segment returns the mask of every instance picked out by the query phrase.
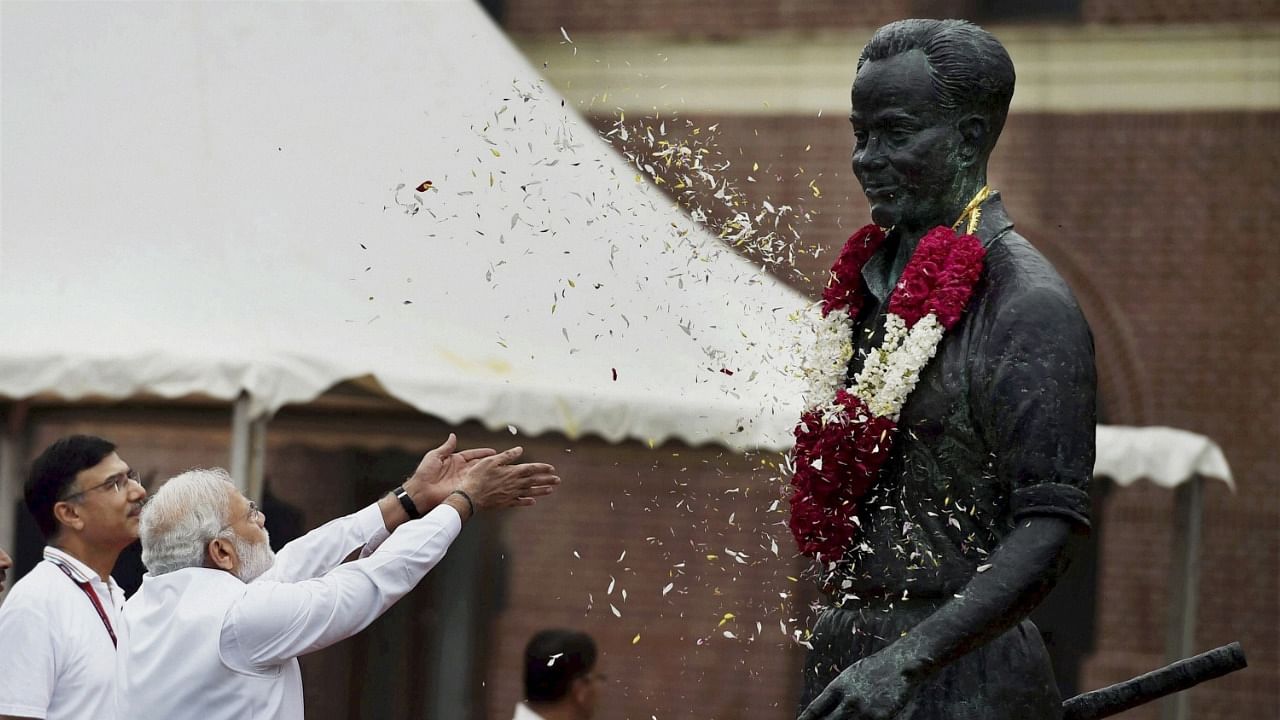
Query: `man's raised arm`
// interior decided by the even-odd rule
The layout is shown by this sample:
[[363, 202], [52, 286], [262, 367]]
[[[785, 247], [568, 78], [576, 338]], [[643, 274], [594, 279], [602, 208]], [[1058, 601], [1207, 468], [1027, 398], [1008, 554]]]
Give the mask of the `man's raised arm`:
[[360, 631], [411, 590], [437, 564], [472, 513], [492, 509], [532, 505], [538, 497], [549, 495], [560, 482], [552, 466], [540, 463], [515, 464], [523, 451], [519, 447], [468, 462], [453, 490], [426, 517], [403, 523], [372, 555], [340, 566], [320, 577], [295, 583], [251, 583], [244, 597], [228, 613], [222, 627], [221, 654], [228, 666], [255, 673], [295, 657], [324, 648]]
[[[290, 582], [313, 578], [332, 570], [358, 549], [362, 557], [368, 557], [399, 526], [412, 518], [421, 517], [435, 508], [457, 487], [467, 467], [482, 458], [493, 456], [496, 450], [484, 448], [456, 451], [457, 441], [455, 434], [451, 433], [443, 443], [426, 454], [412, 475], [403, 484], [374, 503], [355, 513], [330, 521], [286, 545], [278, 554], [274, 565], [258, 579], [263, 580]], [[414, 515], [410, 515], [406, 503], [413, 507]]]

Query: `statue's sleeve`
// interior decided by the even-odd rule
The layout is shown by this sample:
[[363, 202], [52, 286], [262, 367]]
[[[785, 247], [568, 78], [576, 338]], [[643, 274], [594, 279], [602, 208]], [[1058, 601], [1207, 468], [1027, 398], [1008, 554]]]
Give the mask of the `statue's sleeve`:
[[991, 318], [977, 347], [971, 390], [977, 428], [992, 455], [999, 481], [1010, 490], [1010, 511], [1015, 522], [1030, 515], [1053, 515], [1072, 521], [1085, 530], [1089, 525], [1089, 487], [1095, 455], [1096, 419], [1096, 375], [1092, 334], [1067, 286], [1059, 280], [1022, 288], [988, 310]]

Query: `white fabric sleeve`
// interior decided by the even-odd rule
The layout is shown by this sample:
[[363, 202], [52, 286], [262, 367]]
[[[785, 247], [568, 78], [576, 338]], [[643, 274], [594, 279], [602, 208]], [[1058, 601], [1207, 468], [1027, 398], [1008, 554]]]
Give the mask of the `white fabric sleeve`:
[[[387, 534], [380, 508], [375, 502], [355, 513], [332, 520], [284, 546], [277, 555], [273, 567], [254, 581], [294, 582], [320, 576], [336, 567], [353, 552], [374, 541], [380, 544]], [[380, 530], [383, 538], [378, 538]]]
[[24, 603], [8, 602], [0, 614], [0, 666], [0, 714], [26, 718], [45, 718], [53, 696], [56, 678], [56, 652], [53, 634], [54, 625], [39, 609]]
[[317, 578], [291, 583], [254, 581], [224, 618], [220, 642], [221, 659], [230, 667], [241, 672], [266, 673], [285, 661], [327, 647], [364, 629], [411, 589], [439, 562], [463, 526], [458, 512], [444, 504], [422, 518], [402, 524], [370, 557], [344, 564]]
[[378, 530], [372, 534], [365, 544], [361, 551], [361, 558], [370, 557], [392, 533], [386, 529], [384, 522], [380, 522]]

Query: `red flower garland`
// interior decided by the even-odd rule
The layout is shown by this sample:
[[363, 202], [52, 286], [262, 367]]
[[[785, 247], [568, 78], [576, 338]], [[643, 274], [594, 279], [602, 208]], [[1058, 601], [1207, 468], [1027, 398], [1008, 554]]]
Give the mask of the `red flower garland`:
[[840, 389], [835, 400], [843, 412], [824, 423], [819, 410], [815, 409], [805, 413], [796, 429], [796, 469], [791, 481], [794, 490], [791, 500], [790, 527], [802, 553], [826, 560], [838, 559], [855, 534], [854, 518], [858, 503], [870, 489], [887, 456], [896, 423], [888, 418], [874, 416], [862, 400], [845, 389]]
[[942, 326], [949, 330], [958, 320], [968, 302], [982, 269], [985, 250], [978, 238], [972, 235], [959, 236], [950, 228], [939, 226], [928, 232], [920, 241], [891, 297], [889, 312], [902, 317], [908, 329], [928, 314], [934, 314]]
[[862, 268], [884, 241], [886, 236], [883, 230], [874, 224], [870, 224], [863, 227], [850, 236], [833, 265], [830, 278], [823, 294], [822, 315], [825, 317], [838, 308], [845, 307], [851, 318], [855, 318], [860, 310], [865, 294], [861, 273]]
[[[857, 505], [873, 486], [890, 450], [898, 426], [892, 418], [873, 415], [862, 398], [843, 388], [836, 391], [834, 402], [839, 412], [825, 414], [822, 407], [805, 412], [795, 430], [795, 470], [791, 482], [793, 490], [789, 524], [801, 552], [824, 562], [838, 560], [856, 535]], [[938, 227], [923, 236], [890, 299], [889, 312], [902, 317], [908, 329], [931, 312], [948, 331], [958, 321], [980, 276], [985, 252], [980, 240], [972, 234], [960, 237], [950, 228]], [[870, 224], [850, 236], [832, 268], [832, 275], [823, 295], [822, 316], [843, 309], [854, 319], [860, 310], [866, 293], [860, 270], [885, 240], [885, 232]]]

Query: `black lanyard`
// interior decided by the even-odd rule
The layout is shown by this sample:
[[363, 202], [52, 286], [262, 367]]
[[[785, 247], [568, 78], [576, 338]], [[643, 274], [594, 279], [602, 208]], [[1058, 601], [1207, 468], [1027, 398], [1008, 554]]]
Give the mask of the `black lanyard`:
[[50, 560], [50, 562], [60, 569], [75, 585], [81, 589], [92, 603], [109, 635], [114, 647], [118, 647], [118, 641], [105, 610], [96, 593], [89, 582], [78, 581], [72, 573], [70, 569], [60, 562]]

